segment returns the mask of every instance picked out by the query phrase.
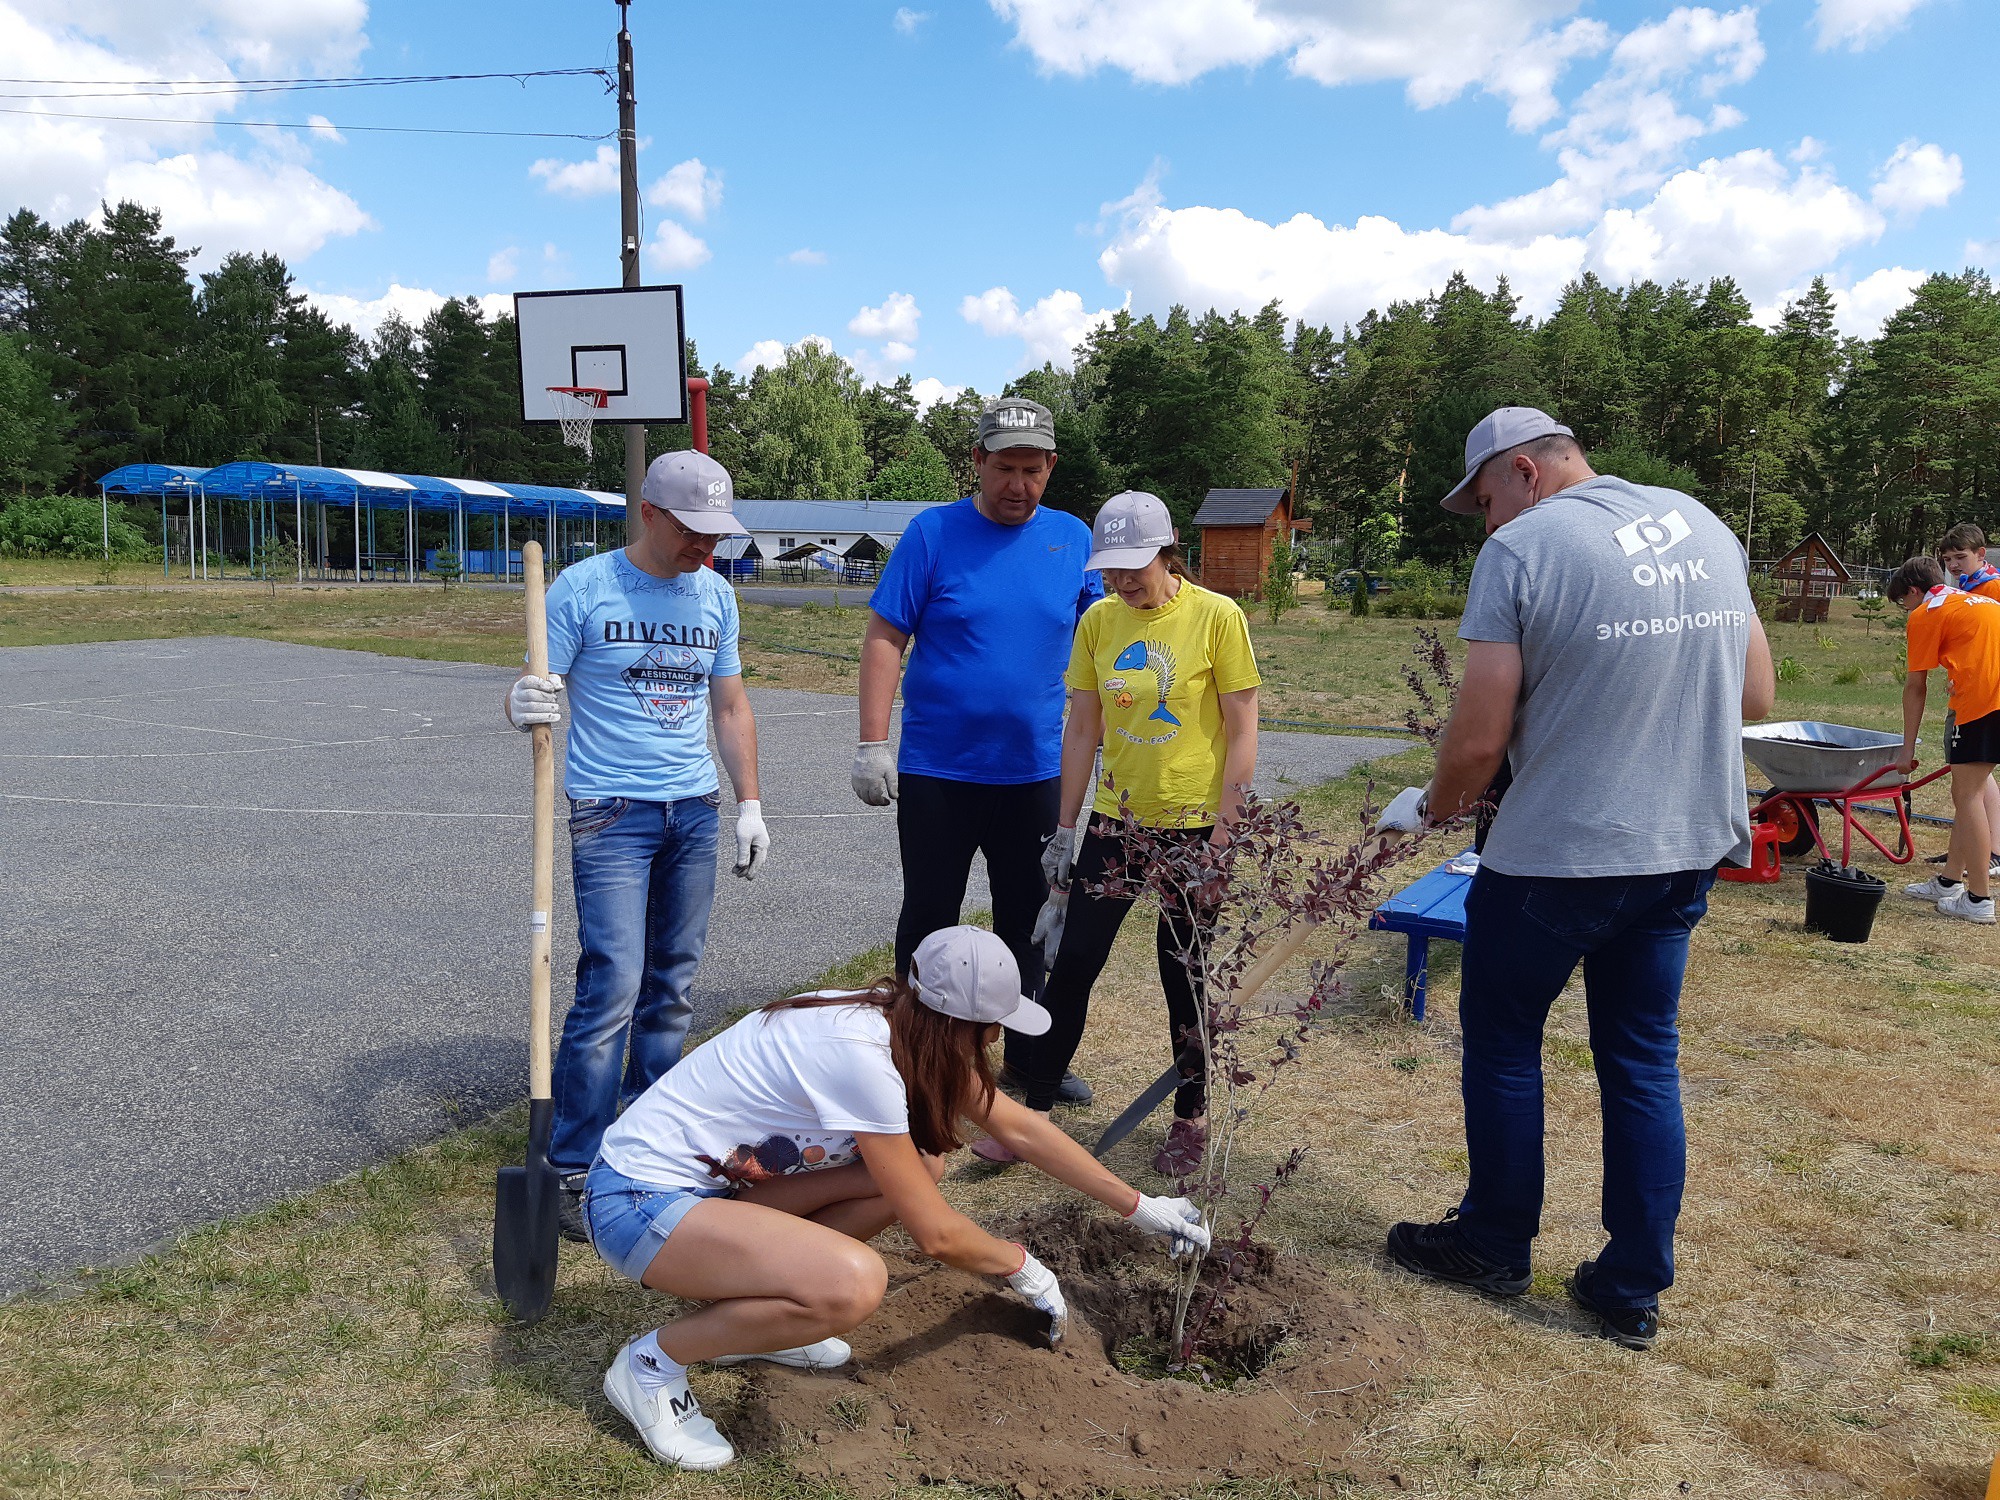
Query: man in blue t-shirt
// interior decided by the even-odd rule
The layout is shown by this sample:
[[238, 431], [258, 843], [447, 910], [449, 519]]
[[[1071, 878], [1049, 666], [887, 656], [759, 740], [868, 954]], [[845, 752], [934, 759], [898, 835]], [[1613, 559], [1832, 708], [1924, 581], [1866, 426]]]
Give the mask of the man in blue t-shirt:
[[[860, 672], [860, 740], [852, 778], [857, 796], [873, 806], [897, 801], [904, 895], [894, 948], [898, 972], [906, 972], [915, 947], [930, 933], [958, 923], [975, 850], [986, 859], [995, 932], [1009, 945], [1033, 994], [1047, 967], [1031, 934], [1048, 890], [1040, 858], [1057, 825], [1065, 670], [1076, 621], [1103, 592], [1099, 575], [1085, 570], [1090, 528], [1072, 515], [1039, 507], [1057, 458], [1052, 414], [1038, 402], [1007, 397], [989, 404], [980, 418], [974, 454], [978, 493], [922, 514], [905, 530], [872, 597]], [[901, 754], [892, 760], [888, 744], [891, 712], [906, 649], [914, 636], [903, 692]], [[1087, 1103], [1090, 1091], [1071, 1077], [1059, 1099]]]
[[559, 1215], [565, 1235], [582, 1240], [581, 1191], [602, 1136], [618, 1112], [678, 1061], [692, 1014], [690, 988], [705, 945], [715, 883], [720, 781], [706, 741], [712, 714], [718, 750], [737, 798], [735, 874], [753, 880], [770, 847], [759, 801], [756, 727], [740, 672], [736, 594], [708, 564], [718, 539], [743, 531], [732, 514], [733, 488], [727, 470], [700, 452], [677, 452], [655, 459], [643, 481], [638, 532], [626, 548], [591, 558], [562, 572], [547, 592], [550, 677], [522, 674], [507, 694], [506, 717], [519, 729], [560, 720], [559, 693], [573, 704], [565, 771], [580, 949], [575, 994], [553, 1064], [551, 1160], [564, 1183]]

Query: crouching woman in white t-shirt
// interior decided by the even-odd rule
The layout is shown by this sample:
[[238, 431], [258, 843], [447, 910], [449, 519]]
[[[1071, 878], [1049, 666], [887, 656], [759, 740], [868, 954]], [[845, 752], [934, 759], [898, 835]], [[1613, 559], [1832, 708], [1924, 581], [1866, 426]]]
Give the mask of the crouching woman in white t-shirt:
[[735, 1451], [699, 1408], [685, 1377], [688, 1364], [766, 1359], [805, 1369], [834, 1369], [851, 1356], [839, 1337], [874, 1312], [887, 1287], [886, 1268], [864, 1241], [900, 1222], [922, 1252], [965, 1271], [997, 1276], [1051, 1317], [1051, 1342], [1063, 1334], [1067, 1312], [1056, 1278], [1021, 1245], [991, 1235], [946, 1203], [936, 1184], [967, 1120], [1009, 1147], [1017, 1156], [1170, 1241], [1173, 1255], [1208, 1246], [1209, 1235], [1189, 1200], [1148, 1197], [1117, 1178], [1049, 1121], [998, 1093], [988, 1049], [1004, 1027], [1032, 1035], [1048, 1030], [1049, 1013], [1022, 995], [1017, 963], [992, 933], [962, 926], [935, 932], [916, 948], [907, 982], [888, 978], [867, 991], [815, 993], [767, 1005], [700, 1046], [636, 1100], [608, 1130], [586, 1183], [584, 1206], [594, 1248], [613, 1268], [651, 1288], [709, 1305], [630, 1341], [606, 1372], [605, 1393], [661, 1460], [694, 1470], [721, 1467]]

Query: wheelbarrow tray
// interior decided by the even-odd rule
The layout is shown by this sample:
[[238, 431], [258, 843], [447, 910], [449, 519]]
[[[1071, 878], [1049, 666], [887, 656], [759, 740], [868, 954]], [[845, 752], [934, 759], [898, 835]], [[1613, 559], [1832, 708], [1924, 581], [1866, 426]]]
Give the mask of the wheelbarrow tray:
[[[1901, 735], [1818, 721], [1793, 721], [1744, 727], [1742, 734], [1743, 753], [1769, 780], [1775, 790], [1838, 794], [1856, 786], [1895, 761], [1902, 745]], [[1893, 771], [1878, 778], [1873, 785], [1885, 788], [1901, 785], [1907, 778]]]

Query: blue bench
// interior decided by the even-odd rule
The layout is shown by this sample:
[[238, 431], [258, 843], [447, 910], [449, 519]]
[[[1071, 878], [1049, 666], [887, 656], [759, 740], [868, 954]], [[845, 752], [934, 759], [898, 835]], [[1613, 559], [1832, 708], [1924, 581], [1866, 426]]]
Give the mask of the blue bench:
[[1415, 1020], [1425, 1019], [1429, 941], [1435, 937], [1463, 943], [1465, 931], [1465, 898], [1473, 876], [1451, 872], [1448, 860], [1384, 902], [1370, 917], [1369, 929], [1407, 934], [1405, 999]]

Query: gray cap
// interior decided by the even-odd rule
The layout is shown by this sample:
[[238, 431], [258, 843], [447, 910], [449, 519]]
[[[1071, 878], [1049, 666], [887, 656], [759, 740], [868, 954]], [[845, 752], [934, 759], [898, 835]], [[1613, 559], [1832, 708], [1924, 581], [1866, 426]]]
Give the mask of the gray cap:
[[1053, 1021], [1047, 1009], [1022, 994], [1018, 965], [1008, 946], [991, 931], [963, 925], [934, 931], [917, 946], [910, 963], [910, 979], [923, 1004], [942, 1014], [985, 1024], [997, 1023], [1027, 1036], [1047, 1033]]
[[1052, 412], [1040, 403], [1022, 397], [1003, 397], [987, 404], [980, 415], [976, 438], [977, 445], [989, 452], [1018, 447], [1029, 447], [1052, 451], [1057, 447]]
[[1465, 515], [1478, 514], [1478, 506], [1465, 491], [1483, 464], [1499, 453], [1536, 439], [1556, 435], [1574, 437], [1573, 431], [1538, 409], [1527, 407], [1503, 407], [1495, 410], [1474, 426], [1466, 440], [1464, 478], [1439, 502], [1446, 510]]
[[1129, 491], [1113, 496], [1102, 505], [1092, 525], [1092, 550], [1085, 564], [1086, 569], [1138, 569], [1150, 564], [1163, 548], [1173, 545], [1177, 537], [1166, 504], [1151, 493]]
[[721, 536], [747, 534], [732, 512], [733, 484], [727, 469], [703, 453], [691, 450], [663, 454], [649, 465], [641, 489], [641, 501], [666, 511], [687, 530]]

